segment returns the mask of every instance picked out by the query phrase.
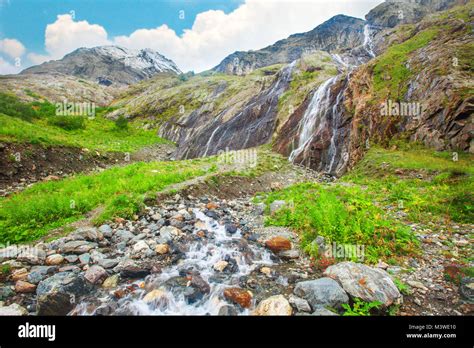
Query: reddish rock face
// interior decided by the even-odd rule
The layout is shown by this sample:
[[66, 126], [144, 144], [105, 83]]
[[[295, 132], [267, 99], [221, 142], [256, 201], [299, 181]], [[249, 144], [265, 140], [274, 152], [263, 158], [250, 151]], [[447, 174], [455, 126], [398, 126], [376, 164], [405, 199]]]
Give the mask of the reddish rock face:
[[242, 307], [244, 308], [248, 308], [251, 306], [251, 302], [253, 297], [252, 293], [250, 291], [238, 288], [229, 288], [224, 290], [224, 297], [229, 301], [238, 304]]
[[286, 250], [290, 250], [292, 247], [291, 241], [284, 237], [278, 236], [276, 236], [266, 241], [265, 244], [266, 247], [275, 253]]

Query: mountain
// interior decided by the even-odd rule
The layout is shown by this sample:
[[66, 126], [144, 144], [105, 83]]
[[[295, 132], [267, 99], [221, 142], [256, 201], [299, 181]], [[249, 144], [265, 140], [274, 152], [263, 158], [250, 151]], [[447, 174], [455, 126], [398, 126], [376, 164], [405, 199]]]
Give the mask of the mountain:
[[313, 52], [319, 50], [330, 52], [341, 50], [350, 49], [359, 46], [363, 43], [365, 22], [364, 20], [344, 15], [337, 15], [308, 32], [292, 35], [286, 39], [277, 42], [260, 50], [243, 52], [236, 52], [228, 56], [218, 65], [212, 70], [219, 72], [230, 74], [241, 75], [246, 74], [256, 69], [266, 66], [283, 63], [289, 63], [299, 58], [304, 54]]
[[114, 46], [100, 46], [92, 48], [80, 48], [65, 56], [59, 60], [46, 62], [40, 65], [31, 67], [22, 71], [21, 74], [38, 74], [61, 73], [91, 80], [103, 85], [129, 85], [151, 77], [159, 73], [163, 73], [180, 74], [181, 72], [178, 68], [175, 63], [157, 52], [150, 49], [135, 50]]

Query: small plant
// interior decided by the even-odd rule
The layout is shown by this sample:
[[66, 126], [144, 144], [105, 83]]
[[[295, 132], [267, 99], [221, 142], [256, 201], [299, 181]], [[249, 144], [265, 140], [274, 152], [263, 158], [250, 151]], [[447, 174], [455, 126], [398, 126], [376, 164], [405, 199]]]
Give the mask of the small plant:
[[128, 119], [126, 118], [122, 115], [120, 115], [115, 122], [115, 128], [118, 130], [123, 131], [128, 130]]
[[356, 298], [354, 301], [352, 308], [349, 304], [342, 304], [343, 309], [345, 309], [343, 316], [370, 316], [371, 314], [371, 310], [375, 309], [379, 309], [381, 307], [382, 303], [378, 301], [369, 302], [365, 302], [361, 300]]
[[394, 283], [400, 292], [401, 293], [404, 295], [409, 295], [411, 292], [410, 288], [407, 284], [403, 283], [400, 279], [394, 277], [393, 279]]

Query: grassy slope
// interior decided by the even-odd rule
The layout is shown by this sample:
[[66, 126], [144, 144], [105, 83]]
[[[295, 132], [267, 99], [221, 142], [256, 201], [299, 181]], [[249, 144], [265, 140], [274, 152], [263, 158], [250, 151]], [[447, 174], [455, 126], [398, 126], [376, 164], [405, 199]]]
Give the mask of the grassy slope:
[[[436, 152], [414, 145], [398, 144], [397, 149], [371, 148], [364, 159], [347, 175], [334, 185], [317, 184], [311, 183], [297, 185], [269, 194], [265, 200], [267, 204], [279, 199], [292, 203], [293, 207], [286, 208], [267, 218], [267, 225], [291, 226], [301, 233], [303, 246], [313, 257], [318, 257], [317, 250], [311, 242], [319, 235], [339, 244], [361, 244], [365, 246], [365, 261], [370, 263], [375, 262], [380, 258], [387, 259], [393, 258], [416, 251], [417, 243], [406, 226], [387, 212], [389, 207], [406, 212], [408, 221], [417, 222], [435, 222], [439, 220], [452, 220], [460, 222], [474, 223], [473, 194], [474, 190], [473, 179], [474, 170], [472, 155], [460, 154], [458, 161], [453, 161], [451, 153]], [[423, 179], [418, 178], [420, 173]]]
[[144, 130], [131, 123], [126, 131], [117, 129], [114, 122], [102, 116], [109, 110], [105, 108], [97, 108], [95, 119], [84, 118], [85, 129], [66, 130], [51, 124], [55, 110], [54, 105], [47, 103], [35, 103], [27, 104], [20, 102], [17, 98], [4, 94], [0, 94], [0, 141], [39, 144], [46, 146], [59, 145], [78, 147], [101, 151], [111, 151], [132, 152], [149, 145], [166, 142], [165, 140], [156, 136], [155, 132]]
[[114, 167], [95, 174], [79, 175], [59, 181], [39, 183], [24, 191], [6, 198], [0, 198], [0, 243], [11, 242], [17, 243], [37, 239], [52, 229], [83, 218], [85, 214], [99, 207], [105, 208], [96, 222], [101, 222], [116, 216], [129, 217], [138, 211], [147, 195], [161, 190], [169, 185], [181, 182], [191, 178], [215, 171], [216, 167], [213, 163], [216, 159], [206, 158], [197, 160], [170, 162], [135, 163], [125, 167]]

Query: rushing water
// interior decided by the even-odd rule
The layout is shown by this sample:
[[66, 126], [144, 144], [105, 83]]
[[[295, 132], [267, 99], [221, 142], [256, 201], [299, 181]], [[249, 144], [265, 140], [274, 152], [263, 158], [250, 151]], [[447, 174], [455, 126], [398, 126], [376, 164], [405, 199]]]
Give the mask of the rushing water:
[[[195, 209], [196, 221], [201, 221], [204, 226], [194, 227], [193, 235], [203, 229], [208, 231], [207, 238], [198, 239], [189, 244], [189, 249], [178, 263], [163, 269], [161, 273], [145, 277], [146, 290], [138, 290], [118, 300], [114, 299], [112, 295], [106, 295], [100, 299], [104, 306], [111, 302], [116, 301], [118, 306], [127, 313], [138, 315], [217, 315], [221, 307], [228, 304], [222, 297], [223, 289], [233, 286], [238, 286], [239, 278], [248, 275], [257, 267], [263, 264], [272, 265], [271, 253], [262, 247], [249, 244], [243, 249], [242, 244], [242, 235], [240, 229], [232, 235], [226, 232], [225, 226]], [[187, 286], [179, 286], [169, 281], [181, 277], [183, 272], [196, 272], [210, 287], [210, 292], [196, 301], [190, 301], [186, 297]], [[214, 265], [219, 261], [231, 258], [235, 260], [238, 270], [223, 273], [215, 270]], [[96, 314], [97, 308], [91, 311], [87, 302], [82, 302], [75, 311], [82, 315]], [[158, 289], [163, 292], [155, 301], [146, 301], [145, 294]], [[241, 310], [239, 314], [248, 314], [248, 310]], [[285, 282], [282, 278], [279, 282]]]
[[368, 24], [367, 23], [364, 27], [364, 39], [363, 46], [366, 50], [367, 52], [372, 58], [376, 56], [373, 50], [373, 42], [371, 36], [370, 25]]

